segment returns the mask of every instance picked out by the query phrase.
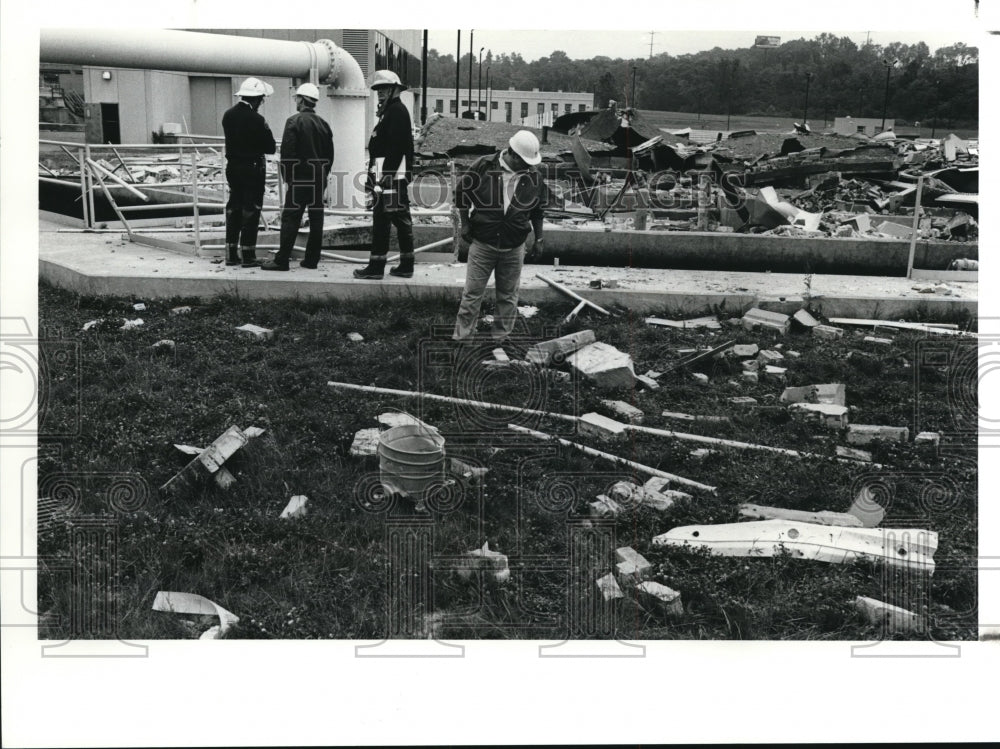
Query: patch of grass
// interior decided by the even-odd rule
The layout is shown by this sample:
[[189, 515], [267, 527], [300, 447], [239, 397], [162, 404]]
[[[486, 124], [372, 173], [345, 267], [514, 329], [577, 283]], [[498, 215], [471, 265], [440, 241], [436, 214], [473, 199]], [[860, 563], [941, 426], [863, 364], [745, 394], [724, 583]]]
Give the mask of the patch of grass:
[[[874, 444], [870, 449], [884, 470], [834, 460], [842, 435], [789, 419], [777, 383], [748, 384], [736, 358], [709, 359], [697, 368], [712, 379], [706, 387], [682, 370], [660, 378], [661, 389], [601, 392], [585, 381], [557, 384], [530, 370], [482, 368], [492, 345], [457, 350], [448, 339], [455, 303], [441, 300], [319, 303], [313, 300], [256, 301], [230, 296], [204, 303], [179, 299], [151, 303], [137, 315], [130, 300], [83, 297], [42, 285], [39, 292], [43, 355], [53, 359], [43, 383], [42, 444], [38, 484], [66, 506], [39, 531], [39, 553], [54, 564], [40, 575], [39, 608], [50, 624], [45, 637], [108, 636], [108, 630], [72, 624], [79, 606], [112, 606], [116, 634], [127, 639], [196, 637], [211, 621], [150, 611], [157, 590], [197, 592], [241, 617], [229, 638], [382, 638], [389, 635], [494, 638], [626, 637], [632, 639], [867, 639], [875, 632], [850, 605], [861, 594], [929, 613], [937, 639], [976, 639], [976, 463], [911, 444]], [[920, 334], [899, 333], [891, 347], [864, 343], [858, 331], [834, 341], [731, 329], [716, 332], [652, 328], [631, 312], [612, 318], [587, 317], [561, 329], [561, 335], [591, 327], [599, 339], [631, 353], [637, 372], [668, 370], [682, 349], [716, 345], [726, 340], [797, 350], [802, 357], [787, 360], [789, 385], [844, 382], [853, 422], [952, 431], [976, 388], [956, 389], [960, 358], [927, 363]], [[939, 533], [938, 559], [948, 561], [930, 581], [897, 580], [872, 563], [833, 565], [782, 556], [771, 558], [714, 558], [699, 550], [652, 546], [651, 538], [679, 525], [736, 522], [743, 501], [807, 511], [846, 511], [860, 482], [879, 476], [887, 527], [921, 527]], [[483, 482], [458, 482], [419, 512], [408, 499], [380, 507], [378, 459], [349, 456], [353, 434], [387, 410], [409, 411], [440, 428], [450, 456], [490, 469]], [[635, 432], [604, 442], [576, 433], [563, 421], [331, 388], [328, 380], [413, 390], [567, 414], [609, 413], [602, 399], [621, 399], [642, 408], [648, 426], [817, 453], [821, 458], [801, 460], [766, 452], [725, 450], [702, 461], [690, 456], [698, 444]], [[663, 512], [631, 507], [595, 537], [584, 527], [590, 503], [618, 480], [647, 478], [575, 450], [515, 435], [506, 424], [516, 423], [717, 487], [716, 495], [698, 493]], [[582, 623], [572, 594], [589, 595], [593, 579], [613, 569], [613, 547], [631, 545], [654, 565], [656, 580], [682, 592], [686, 614], [667, 620], [628, 599]], [[206, 446], [233, 424], [267, 429], [225, 464], [238, 480], [227, 492], [209, 481], [170, 498], [157, 490], [191, 459], [172, 445]], [[448, 562], [485, 543], [510, 558], [511, 581], [501, 586], [481, 571], [462, 581]], [[526, 324], [512, 348], [518, 353], [565, 317], [568, 305], [551, 305]], [[104, 518], [115, 535], [114, 555], [80, 544], [78, 530], [87, 517]], [[732, 415], [729, 424], [671, 421], [661, 411]], [[291, 495], [309, 496], [309, 514], [291, 522], [278, 517]], [[421, 542], [434, 562], [399, 574], [400, 548], [417, 560]], [[248, 322], [276, 330], [272, 341], [252, 341], [233, 330]], [[94, 600], [87, 576], [103, 574], [114, 581], [108, 601]], [[573, 563], [584, 543], [598, 543], [600, 570]], [[735, 411], [727, 399], [742, 394], [759, 399], [755, 411]], [[87, 549], [85, 574], [74, 577], [57, 560], [77, 559]], [[134, 331], [119, 331], [120, 319], [140, 316], [147, 323]], [[159, 355], [150, 346], [163, 338], [175, 341], [174, 351]], [[114, 321], [83, 333], [83, 324], [98, 317]], [[68, 361], [54, 358], [57, 345], [78, 353]], [[424, 527], [411, 536], [392, 536], [406, 525]], [[194, 308], [189, 316], [168, 314], [182, 303]], [[132, 504], [122, 493], [122, 481], [134, 488]], [[351, 343], [349, 332], [362, 333], [365, 342]]]

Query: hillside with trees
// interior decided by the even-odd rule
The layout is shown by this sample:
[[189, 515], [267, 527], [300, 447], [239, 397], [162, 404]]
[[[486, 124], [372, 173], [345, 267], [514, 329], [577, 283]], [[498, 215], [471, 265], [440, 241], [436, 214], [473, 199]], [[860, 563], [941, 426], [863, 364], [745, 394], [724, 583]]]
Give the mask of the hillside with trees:
[[[882, 114], [887, 68], [889, 73], [888, 116], [907, 121], [937, 119], [954, 127], [978, 124], [979, 74], [978, 48], [960, 43], [931, 52], [926, 44], [857, 45], [851, 39], [824, 33], [811, 40], [790, 40], [775, 48], [715, 49], [676, 57], [663, 53], [644, 60], [601, 57], [575, 61], [559, 50], [529, 63], [519, 54], [484, 55], [482, 63], [484, 87], [488, 68], [493, 88], [592, 91], [598, 106], [606, 106], [609, 99], [631, 104], [632, 69], [635, 65], [635, 99], [640, 109], [691, 112], [726, 112], [748, 115], [801, 116], [808, 73], [810, 111], [820, 114], [876, 117]], [[456, 71], [454, 54], [442, 55], [432, 48], [428, 55], [428, 86], [454, 87]], [[461, 58], [461, 87], [467, 84], [469, 53]], [[478, 57], [473, 63], [474, 85], [478, 85]]]

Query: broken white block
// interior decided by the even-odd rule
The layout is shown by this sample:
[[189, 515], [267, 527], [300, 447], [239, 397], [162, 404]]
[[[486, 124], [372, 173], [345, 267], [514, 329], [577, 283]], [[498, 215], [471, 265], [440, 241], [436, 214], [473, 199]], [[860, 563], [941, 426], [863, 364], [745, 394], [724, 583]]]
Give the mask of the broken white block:
[[355, 332], [351, 332], [346, 335], [348, 339], [353, 342], [364, 342], [364, 337], [359, 333]]
[[506, 352], [502, 347], [500, 347], [493, 350], [492, 353], [496, 361], [508, 363], [510, 362], [510, 358]]
[[303, 517], [307, 514], [308, 497], [305, 495], [297, 495], [292, 497], [280, 515], [281, 518], [288, 519]]
[[920, 616], [909, 610], [864, 596], [857, 596], [854, 602], [855, 607], [869, 623], [885, 626], [887, 631], [891, 633], [907, 633], [922, 629], [923, 623]]
[[598, 579], [595, 583], [605, 602], [608, 602], [625, 597], [615, 578], [612, 573], [609, 573]]
[[271, 339], [275, 331], [252, 324], [247, 324], [242, 326], [236, 327], [237, 330], [251, 337], [261, 340]]
[[914, 439], [914, 444], [923, 444], [937, 446], [940, 444], [941, 435], [937, 432], [919, 432]]
[[820, 324], [806, 309], [800, 309], [793, 315], [793, 319], [802, 326], [812, 328]]
[[157, 353], [171, 353], [175, 351], [176, 345], [173, 340], [165, 339], [158, 341], [149, 347]]
[[657, 390], [661, 387], [659, 383], [654, 379], [646, 375], [637, 375], [636, 377], [637, 381], [647, 388], [651, 390]]
[[744, 328], [748, 330], [753, 330], [759, 327], [762, 327], [776, 331], [783, 335], [787, 333], [790, 325], [790, 317], [784, 314], [762, 310], [758, 308], [753, 308], [744, 315], [741, 322]]
[[756, 384], [759, 380], [758, 372], [754, 371], [743, 371], [742, 374], [743, 379]]
[[260, 436], [264, 434], [266, 430], [259, 427], [251, 426], [244, 429], [244, 435], [249, 439], [255, 438]]
[[644, 606], [666, 616], [678, 616], [683, 614], [683, 605], [680, 593], [666, 586], [654, 581], [648, 581], [637, 584], [636, 589]]
[[700, 385], [705, 386], [709, 384], [709, 377], [702, 373], [694, 372], [690, 374], [694, 380]]
[[758, 519], [780, 519], [835, 526], [856, 527], [862, 527], [862, 521], [853, 514], [828, 511], [808, 512], [746, 503], [739, 506], [738, 511], [741, 517], [746, 517]]
[[755, 358], [750, 360], [746, 360], [741, 363], [742, 370], [745, 372], [756, 372], [760, 369], [760, 364]]
[[123, 330], [128, 330], [137, 328], [143, 326], [145, 322], [140, 318], [133, 320], [129, 320], [125, 319], [123, 325], [118, 329]]
[[360, 457], [375, 456], [377, 453], [381, 431], [379, 428], [369, 428], [359, 430], [355, 435], [349, 451], [350, 456]]
[[595, 501], [590, 503], [590, 515], [603, 518], [607, 517], [614, 518], [621, 514], [622, 508], [617, 502], [607, 495], [599, 495]]
[[489, 549], [488, 541], [480, 548], [467, 552], [456, 572], [463, 579], [468, 579], [474, 571], [481, 570], [490, 572], [495, 580], [500, 583], [507, 582], [510, 578], [509, 564], [507, 555]]
[[781, 403], [794, 403], [811, 402], [841, 405], [846, 405], [846, 390], [844, 384], [834, 383], [785, 388], [780, 398]]
[[816, 325], [812, 330], [815, 337], [830, 339], [835, 339], [842, 338], [844, 333], [843, 329], [837, 327], [825, 325]]
[[654, 476], [648, 479], [643, 486], [644, 489], [656, 492], [661, 492], [669, 488], [670, 480], [664, 477]]
[[180, 592], [160, 591], [156, 594], [151, 610], [181, 614], [218, 616], [220, 624], [210, 628], [201, 635], [200, 639], [220, 639], [235, 624], [239, 622], [239, 618], [212, 601], [200, 595]]
[[759, 352], [757, 360], [762, 365], [772, 364], [775, 362], [783, 360], [784, 356], [780, 352], [773, 350], [763, 350]]
[[139, 311], [145, 311], [147, 308], [145, 304], [143, 303], [136, 303], [134, 304], [133, 305], [133, 309], [138, 312]]
[[86, 331], [103, 321], [99, 319], [97, 320], [93, 320], [88, 322], [83, 325], [82, 330]]
[[539, 342], [533, 345], [526, 351], [525, 358], [531, 363], [546, 366], [554, 362], [558, 364], [569, 355], [582, 348], [596, 342], [596, 337], [593, 330], [587, 329], [551, 340]]
[[615, 569], [615, 573], [621, 584], [627, 588], [633, 588], [643, 580], [643, 572], [634, 562], [628, 561], [617, 562]]
[[836, 448], [836, 455], [839, 457], [867, 462], [872, 462], [872, 455], [870, 452], [838, 445]]
[[743, 407], [753, 407], [759, 403], [755, 398], [746, 396], [736, 396], [728, 399], [734, 406]]
[[539, 308], [534, 306], [526, 305], [524, 306], [520, 306], [517, 308], [520, 315], [525, 318], [529, 319], [534, 316], [539, 312]]
[[801, 354], [799, 352], [792, 350], [790, 350], [785, 352], [786, 357], [789, 358], [800, 358]]
[[755, 357], [759, 351], [759, 346], [756, 344], [737, 344], [730, 349], [733, 353], [733, 355], [739, 358], [744, 358]]
[[595, 342], [587, 345], [571, 354], [567, 360], [572, 368], [593, 382], [598, 388], [607, 389], [634, 387], [636, 378], [631, 357], [612, 346], [601, 342]]
[[765, 379], [780, 382], [784, 382], [787, 372], [786, 368], [769, 365], [765, 366], [763, 374]]
[[876, 343], [884, 345], [891, 345], [894, 341], [891, 339], [872, 336], [865, 336], [863, 340], [870, 343]]
[[822, 403], [792, 403], [789, 408], [789, 412], [793, 418], [805, 421], [817, 421], [828, 428], [837, 430], [847, 428], [848, 424], [848, 410], [846, 406]]
[[579, 430], [581, 433], [593, 435], [603, 439], [620, 436], [626, 431], [626, 427], [621, 423], [595, 412], [591, 412], [581, 416], [578, 422]]
[[616, 549], [616, 558], [619, 563], [628, 563], [632, 564], [639, 575], [639, 580], [635, 580], [638, 582], [645, 579], [652, 574], [653, 568], [651, 563], [631, 547], [626, 546]]
[[697, 460], [703, 460], [713, 455], [720, 454], [719, 451], [706, 448], [698, 448], [690, 452], [691, 457]]
[[189, 314], [193, 309], [189, 306], [181, 306], [170, 309], [170, 313], [173, 315]]
[[848, 427], [847, 442], [853, 445], [864, 445], [876, 440], [882, 440], [896, 442], [906, 442], [909, 438], [909, 431], [907, 427], [897, 427], [874, 425], [853, 424]]
[[640, 409], [630, 404], [620, 400], [602, 400], [602, 404], [632, 424], [641, 424], [644, 417], [644, 412]]

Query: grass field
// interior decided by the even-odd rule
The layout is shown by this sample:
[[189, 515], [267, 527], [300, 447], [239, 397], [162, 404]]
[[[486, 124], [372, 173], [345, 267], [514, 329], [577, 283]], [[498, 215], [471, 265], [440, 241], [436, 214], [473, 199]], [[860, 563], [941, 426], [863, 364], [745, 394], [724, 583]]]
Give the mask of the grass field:
[[[195, 637], [211, 623], [150, 610], [157, 590], [199, 593], [241, 617], [228, 638], [362, 638], [424, 635], [433, 608], [436, 635], [448, 638], [561, 639], [567, 635], [640, 639], [873, 639], [881, 630], [863, 621], [850, 603], [861, 594], [928, 614], [934, 639], [976, 638], [977, 474], [976, 461], [938, 455], [933, 448], [879, 442], [871, 451], [884, 470], [832, 459], [843, 435], [790, 420], [776, 383], [748, 384], [736, 359], [709, 360], [700, 370], [711, 378], [706, 387], [684, 374], [663, 376], [661, 390], [600, 392], [586, 382], [557, 383], [527, 369], [487, 370], [478, 363], [489, 351], [453, 349], [447, 341], [456, 307], [454, 301], [335, 303], [290, 300], [258, 302], [232, 297], [201, 304], [176, 298], [134, 313], [132, 300], [81, 297], [43, 285], [38, 294], [48, 373], [42, 435], [73, 435], [40, 441], [39, 496], [64, 503], [39, 531], [39, 556], [51, 560], [80, 557], [69, 540], [83, 518], [100, 517], [114, 529], [117, 552], [110, 558], [91, 555], [87, 574], [107, 574], [113, 585], [114, 634], [127, 639]], [[603, 443], [584, 435], [566, 435], [574, 441], [718, 487], [716, 495], [698, 492], [659, 514], [645, 508], [626, 509], [613, 524], [615, 546], [631, 546], [653, 563], [654, 579], [682, 593], [685, 614], [668, 620], [626, 598], [604, 629], [588, 634], [575, 629], [571, 599], [592, 582], [570, 563], [569, 527], [613, 481], [636, 477], [604, 460], [517, 437], [504, 427], [510, 422], [554, 433], [567, 430], [564, 422], [332, 389], [328, 380], [431, 392], [568, 414], [605, 411], [602, 398], [622, 399], [644, 410], [647, 425], [820, 453], [822, 459], [796, 459], [770, 453], [724, 450], [701, 461], [689, 454], [700, 445], [635, 433]], [[560, 329], [570, 303], [545, 306], [520, 332], [512, 353], [522, 353], [526, 343], [586, 328], [632, 356], [637, 371], [662, 370], [685, 349], [728, 340], [797, 350], [802, 357], [787, 360], [789, 385], [844, 382], [852, 422], [949, 430], [955, 419], [957, 359], [921, 357], [917, 334], [898, 334], [891, 346], [865, 343], [856, 331], [830, 342], [795, 332], [782, 339], [736, 328], [711, 333], [651, 327], [623, 309], [610, 319], [587, 315]], [[737, 522], [737, 505], [746, 502], [804, 510], [846, 511], [863, 484], [888, 508], [883, 527], [922, 527], [939, 532], [938, 569], [930, 579], [863, 561], [841, 565], [796, 559], [711, 557], [694, 549], [652, 547], [651, 538], [679, 525]], [[406, 410], [441, 428], [448, 455], [490, 469], [482, 483], [460, 482], [421, 513], [406, 499], [379, 507], [377, 459], [347, 455], [354, 434], [388, 410]], [[512, 575], [505, 585], [477, 576], [465, 581], [440, 566], [401, 583], [386, 543], [390, 525], [417, 521], [431, 524], [434, 556], [459, 555], [484, 545], [510, 556]], [[172, 444], [206, 446], [232, 425], [267, 429], [226, 464], [238, 481], [228, 492], [209, 482], [170, 498], [156, 491], [188, 461]], [[55, 563], [40, 575], [38, 608], [47, 623], [43, 638], [110, 636], [106, 630], [72, 630], [74, 607], [95, 605], [94, 590]], [[431, 597], [409, 630], [400, 630], [387, 591], [403, 584], [426, 585]], [[733, 414], [731, 424], [677, 423], [660, 416], [663, 409], [698, 414]], [[309, 514], [293, 521], [278, 518], [291, 495], [309, 496]], [[275, 330], [275, 338], [259, 343], [233, 330], [248, 322]], [[743, 394], [757, 398], [758, 408], [736, 413], [727, 399]], [[160, 356], [150, 346], [161, 339], [173, 339], [176, 349]], [[138, 330], [119, 331], [122, 317], [145, 319]], [[191, 315], [169, 315], [178, 304], [192, 304]], [[82, 331], [84, 323], [101, 317], [114, 321]], [[959, 354], [960, 345], [945, 340], [934, 344]], [[133, 487], [127, 499], [115, 495], [123, 484]], [[362, 343], [348, 341], [350, 331], [364, 335]]]

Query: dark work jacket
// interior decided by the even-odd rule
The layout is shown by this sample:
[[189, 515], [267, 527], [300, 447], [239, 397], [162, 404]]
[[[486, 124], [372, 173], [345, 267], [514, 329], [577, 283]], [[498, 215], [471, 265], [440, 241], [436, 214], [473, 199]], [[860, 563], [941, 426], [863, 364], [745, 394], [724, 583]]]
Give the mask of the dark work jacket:
[[232, 161], [250, 161], [261, 159], [264, 154], [275, 154], [276, 144], [271, 131], [264, 117], [242, 100], [224, 113], [222, 120], [225, 138], [226, 158]]
[[321, 178], [325, 181], [331, 169], [334, 156], [333, 134], [330, 125], [312, 110], [306, 109], [289, 117], [286, 122], [281, 144], [281, 174], [286, 183], [295, 182], [309, 183]]
[[412, 179], [412, 172], [414, 149], [411, 120], [408, 110], [399, 98], [395, 98], [386, 104], [385, 108], [374, 129], [368, 144], [369, 159], [383, 158], [382, 175], [395, 175], [404, 157], [406, 158], [406, 170], [405, 177], [408, 181]]
[[479, 158], [459, 177], [456, 187], [456, 203], [464, 225], [467, 219], [473, 238], [497, 248], [506, 249], [519, 246], [526, 240], [529, 231], [534, 230], [536, 240], [542, 238], [543, 211], [548, 202], [548, 190], [539, 172], [534, 167], [522, 173], [517, 184], [512, 201], [505, 214], [503, 208], [503, 185], [502, 178], [505, 170], [499, 162], [500, 153]]

